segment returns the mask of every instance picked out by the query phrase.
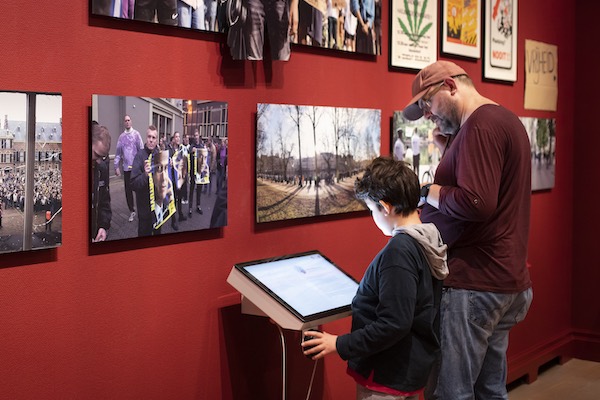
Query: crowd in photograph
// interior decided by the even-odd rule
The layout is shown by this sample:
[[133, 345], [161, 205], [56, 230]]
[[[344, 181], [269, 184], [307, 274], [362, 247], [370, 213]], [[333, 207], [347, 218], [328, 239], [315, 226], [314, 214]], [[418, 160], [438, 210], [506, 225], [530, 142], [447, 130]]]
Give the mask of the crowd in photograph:
[[[33, 203], [34, 212], [41, 212], [50, 211], [53, 216], [62, 206], [62, 175], [60, 167], [51, 167], [44, 170], [36, 170], [34, 173], [34, 180]], [[0, 197], [4, 209], [16, 209], [22, 212], [25, 210], [26, 196], [26, 178], [24, 168], [18, 168], [10, 171], [0, 171]]]

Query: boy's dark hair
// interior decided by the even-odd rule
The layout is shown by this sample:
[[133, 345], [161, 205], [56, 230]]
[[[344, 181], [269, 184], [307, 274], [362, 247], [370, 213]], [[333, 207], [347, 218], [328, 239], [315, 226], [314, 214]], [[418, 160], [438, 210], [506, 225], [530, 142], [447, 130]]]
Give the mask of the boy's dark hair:
[[383, 200], [393, 205], [395, 213], [407, 216], [417, 209], [420, 197], [420, 187], [417, 175], [414, 172], [404, 161], [396, 161], [389, 157], [378, 157], [372, 161], [370, 165], [366, 167], [365, 173], [361, 178], [357, 178], [354, 185], [356, 198], [360, 200], [370, 199], [380, 207], [379, 201]]

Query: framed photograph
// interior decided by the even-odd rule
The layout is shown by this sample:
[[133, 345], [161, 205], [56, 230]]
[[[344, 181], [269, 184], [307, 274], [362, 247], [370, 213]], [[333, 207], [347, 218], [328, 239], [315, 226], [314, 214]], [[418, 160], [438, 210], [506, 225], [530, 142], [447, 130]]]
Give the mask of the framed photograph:
[[0, 253], [15, 252], [57, 247], [62, 244], [62, 95], [53, 93], [15, 92], [0, 91], [0, 109], [2, 113], [0, 137]]
[[354, 182], [356, 177], [361, 175], [365, 166], [379, 154], [381, 135], [381, 110], [303, 105], [257, 104], [256, 169], [256, 222], [260, 223], [345, 213], [366, 210], [365, 205], [354, 197]]
[[530, 141], [531, 151], [531, 160], [532, 172], [531, 181], [532, 191], [547, 190], [554, 187], [555, 177], [555, 169], [556, 161], [555, 157], [556, 141], [556, 119], [549, 119], [526, 117], [519, 117], [526, 129]]
[[443, 0], [442, 17], [442, 52], [449, 54], [478, 59], [481, 53], [481, 0]]
[[485, 0], [485, 18], [484, 65], [483, 75], [485, 79], [516, 82], [517, 78], [517, 20], [518, 16], [517, 12], [518, 8], [518, 0]]
[[[187, 0], [183, 1], [175, 0], [154, 1], [144, 0], [90, 0], [91, 6], [91, 15], [109, 17], [123, 20], [145, 22], [205, 31], [220, 32], [224, 31], [223, 20], [218, 20], [218, 14], [226, 15], [223, 6], [230, 3], [221, 2], [217, 0]], [[223, 9], [218, 9], [220, 3]]]
[[410, 2], [401, 0], [392, 0], [390, 16], [390, 67], [419, 70], [437, 60], [437, 1], [415, 0]]
[[90, 153], [90, 239], [92, 243], [179, 232], [217, 228], [227, 226], [228, 118], [228, 106], [226, 102], [215, 101], [125, 96], [94, 95], [92, 99]]
[[[381, 55], [382, 32], [381, 27], [381, 14], [382, 0], [374, 0], [369, 2], [354, 0], [298, 0], [298, 34], [294, 39], [294, 43], [316, 47], [332, 49], [348, 52], [375, 55]], [[355, 14], [357, 12], [361, 14], [365, 27], [361, 27]]]
[[435, 171], [441, 158], [441, 154], [438, 148], [434, 145], [432, 133], [436, 126], [433, 122], [425, 118], [421, 118], [415, 121], [409, 121], [403, 116], [401, 111], [395, 111], [393, 115], [391, 138], [391, 146], [390, 153], [394, 159], [404, 161], [412, 166], [421, 183], [433, 182]]

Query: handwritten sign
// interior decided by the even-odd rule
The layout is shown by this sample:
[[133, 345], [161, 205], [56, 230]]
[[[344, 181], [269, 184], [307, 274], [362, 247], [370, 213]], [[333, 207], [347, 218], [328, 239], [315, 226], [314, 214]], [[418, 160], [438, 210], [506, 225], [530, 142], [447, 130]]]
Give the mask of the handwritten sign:
[[557, 46], [531, 40], [526, 40], [525, 47], [525, 78], [526, 76], [524, 107], [526, 109], [556, 111], [557, 107], [558, 87], [558, 63]]

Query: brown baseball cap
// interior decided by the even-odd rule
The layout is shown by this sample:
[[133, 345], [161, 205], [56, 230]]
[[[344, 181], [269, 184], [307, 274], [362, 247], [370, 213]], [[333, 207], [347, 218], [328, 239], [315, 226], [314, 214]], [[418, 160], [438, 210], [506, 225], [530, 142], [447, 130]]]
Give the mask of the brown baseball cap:
[[440, 60], [422, 69], [416, 76], [412, 84], [412, 93], [413, 97], [404, 109], [403, 112], [404, 117], [410, 120], [417, 120], [423, 116], [423, 112], [417, 103], [430, 87], [443, 81], [448, 78], [460, 75], [467, 75], [464, 69], [452, 62]]

